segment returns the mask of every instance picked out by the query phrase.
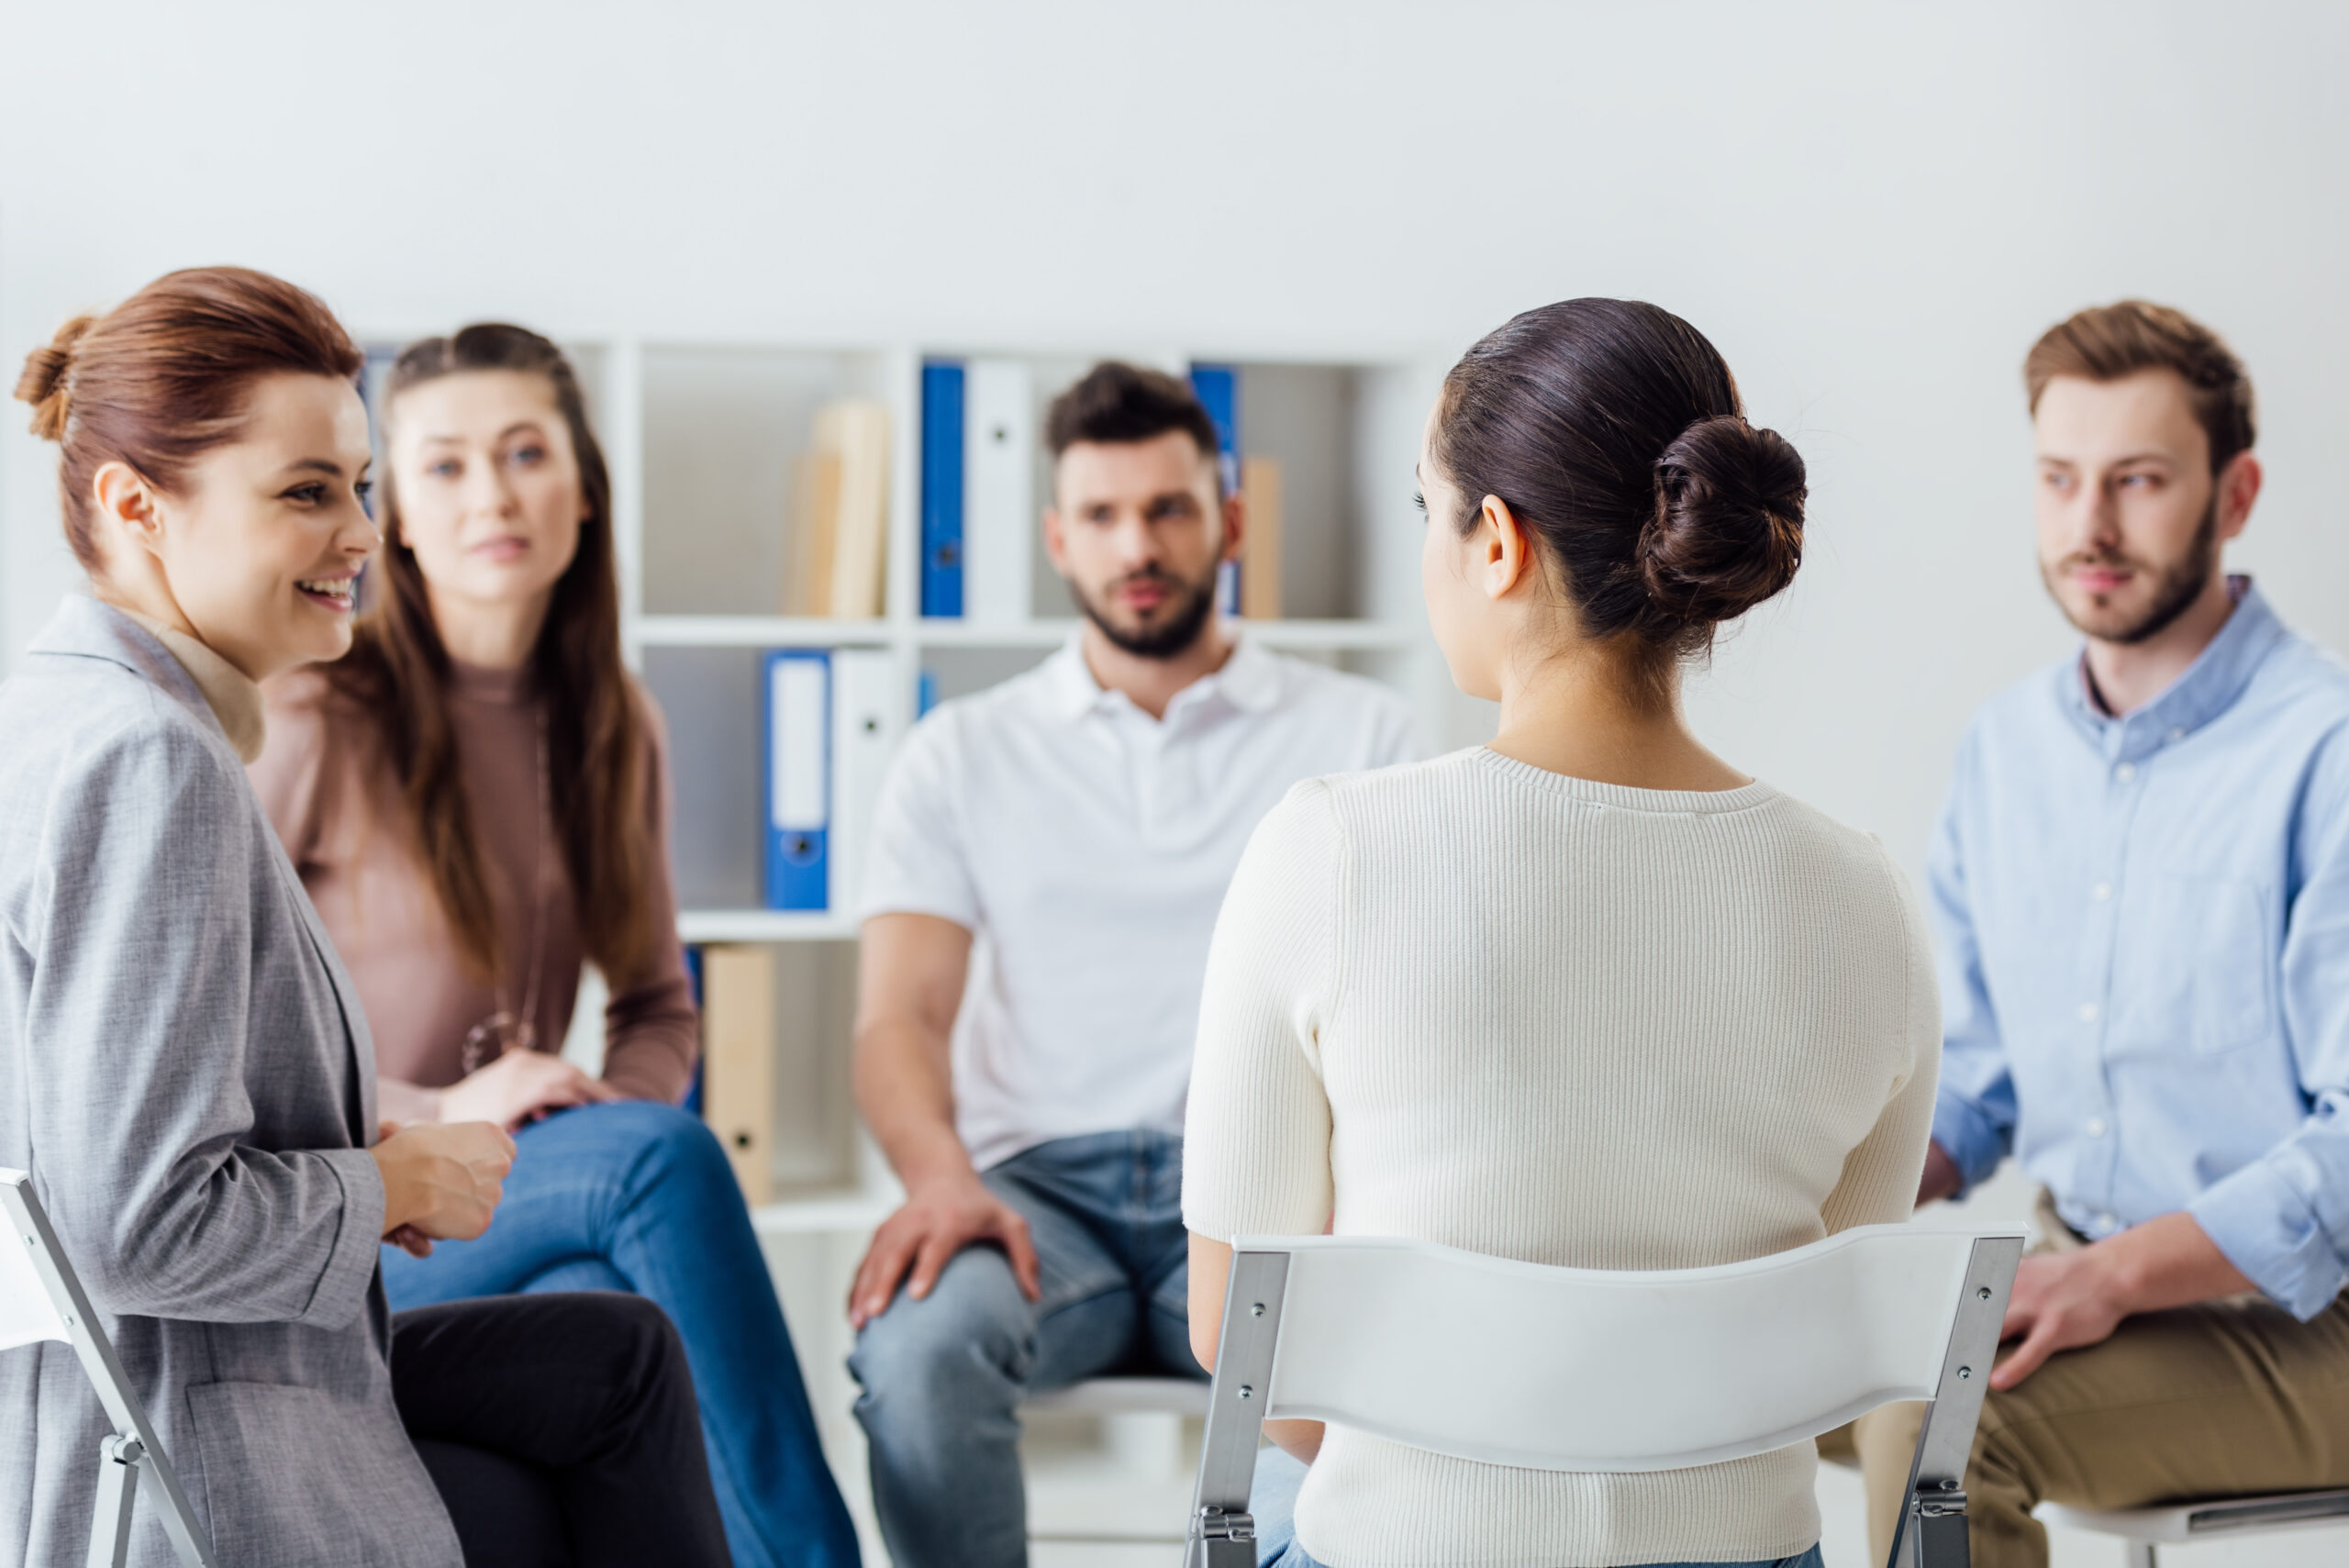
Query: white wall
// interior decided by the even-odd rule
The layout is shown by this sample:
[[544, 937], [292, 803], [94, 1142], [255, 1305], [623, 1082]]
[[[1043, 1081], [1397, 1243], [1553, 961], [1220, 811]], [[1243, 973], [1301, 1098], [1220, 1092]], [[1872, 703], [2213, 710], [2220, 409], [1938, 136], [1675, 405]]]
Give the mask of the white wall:
[[[2331, 5], [1530, 5], [1197, 0], [1159, 6], [896, 0], [839, 6], [538, 4], [0, 4], [0, 364], [10, 370], [72, 309], [109, 303], [168, 267], [229, 260], [277, 270], [319, 291], [355, 325], [390, 331], [506, 314], [559, 333], [1088, 345], [1132, 341], [1447, 356], [1517, 309], [1582, 293], [1640, 295], [1686, 314], [1725, 350], [1758, 417], [1794, 437], [1812, 469], [1811, 555], [1794, 591], [1733, 639], [1697, 691], [1699, 723], [1730, 758], [1869, 828], [1917, 866], [1957, 729], [1985, 695], [2066, 645], [2030, 562], [2019, 358], [2040, 328], [2079, 306], [2136, 292], [2184, 306], [2225, 331], [2258, 378], [2270, 486], [2240, 552], [2295, 626], [2349, 646], [2349, 541], [2336, 500], [2349, 473], [2347, 95], [2349, 12]], [[0, 421], [0, 671], [68, 584], [45, 453], [16, 411]]]
[[[108, 303], [167, 267], [233, 259], [312, 285], [353, 322], [397, 329], [500, 312], [558, 330], [1036, 343], [1149, 340], [1451, 353], [1516, 309], [1581, 293], [1642, 295], [1686, 314], [1724, 348], [1758, 416], [1796, 438], [1813, 472], [1812, 553], [1796, 590], [1734, 639], [1696, 699], [1704, 727], [1731, 759], [1875, 830], [1916, 864], [1958, 727], [1985, 695], [2065, 645], [2030, 564], [2018, 360], [2038, 329], [2077, 306], [2137, 292], [2184, 305], [2225, 331], [2259, 379], [2271, 485], [2242, 551], [2298, 627], [2349, 643], [2349, 544], [2333, 501], [2344, 476], [2349, 212], [2342, 201], [2349, 14], [2331, 6], [1620, 6], [1257, 3], [1117, 7], [1080, 4], [619, 5], [48, 5], [0, 0], [0, 363], [11, 368], [72, 308]], [[7, 415], [0, 463], [0, 658], [13, 658], [67, 581], [43, 450]]]

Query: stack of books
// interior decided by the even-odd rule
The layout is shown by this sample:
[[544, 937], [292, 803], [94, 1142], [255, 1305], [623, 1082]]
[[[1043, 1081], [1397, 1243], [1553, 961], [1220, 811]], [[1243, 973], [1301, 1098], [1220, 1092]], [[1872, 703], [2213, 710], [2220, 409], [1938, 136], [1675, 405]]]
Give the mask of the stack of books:
[[794, 466], [783, 599], [785, 615], [871, 619], [883, 614], [887, 523], [888, 413], [885, 405], [866, 400], [845, 400], [827, 405], [816, 418], [809, 444]]

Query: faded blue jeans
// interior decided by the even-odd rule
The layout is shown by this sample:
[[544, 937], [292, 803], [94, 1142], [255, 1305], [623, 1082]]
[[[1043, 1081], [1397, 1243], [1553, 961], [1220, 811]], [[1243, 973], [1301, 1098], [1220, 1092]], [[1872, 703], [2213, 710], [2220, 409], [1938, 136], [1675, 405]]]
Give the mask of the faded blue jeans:
[[718, 1140], [696, 1116], [668, 1105], [627, 1100], [564, 1110], [519, 1129], [516, 1160], [490, 1229], [473, 1242], [440, 1241], [426, 1260], [386, 1246], [382, 1259], [385, 1286], [395, 1310], [485, 1295], [606, 1289], [640, 1295], [659, 1304], [677, 1329], [689, 1363], [721, 1520], [736, 1568], [853, 1568], [860, 1559], [852, 1520], [826, 1463], [792, 1343], [738, 1184]]
[[[1250, 1496], [1250, 1509], [1255, 1524], [1258, 1568], [1323, 1568], [1296, 1540], [1293, 1518], [1296, 1501], [1308, 1472], [1308, 1466], [1278, 1448], [1269, 1447], [1260, 1450]], [[1822, 1568], [1822, 1560], [1817, 1544], [1803, 1553], [1777, 1560], [1735, 1563], [1703, 1563], [1652, 1564], [1648, 1568]]]
[[896, 1568], [1019, 1568], [1027, 1562], [1025, 1497], [1018, 1446], [1021, 1399], [1114, 1370], [1205, 1377], [1187, 1344], [1187, 1237], [1180, 1213], [1181, 1139], [1140, 1129], [1058, 1140], [1029, 1150], [983, 1173], [987, 1187], [1027, 1218], [1041, 1266], [1041, 1298], [1032, 1304], [1021, 1295], [1003, 1251], [992, 1246], [968, 1247], [949, 1262], [928, 1298], [917, 1301], [900, 1292], [885, 1313], [863, 1329], [849, 1365], [863, 1390], [854, 1409], [869, 1438], [874, 1497], [884, 1536]]

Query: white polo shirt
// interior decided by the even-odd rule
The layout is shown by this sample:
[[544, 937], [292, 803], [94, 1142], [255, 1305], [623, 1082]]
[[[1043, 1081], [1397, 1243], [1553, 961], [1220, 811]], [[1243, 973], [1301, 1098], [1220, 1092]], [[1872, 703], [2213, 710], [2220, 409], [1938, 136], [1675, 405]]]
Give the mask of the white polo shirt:
[[1395, 692], [1375, 682], [1264, 651], [1242, 634], [1222, 669], [1177, 693], [1160, 721], [1093, 679], [1076, 635], [1038, 668], [980, 694], [942, 704], [914, 728], [892, 763], [877, 807], [863, 874], [860, 917], [892, 912], [930, 914], [967, 927], [978, 940], [952, 1046], [959, 1135], [981, 1170], [1049, 1140], [1140, 1127], [1181, 1129], [1206, 957], [1221, 901], [1246, 842], [1259, 822], [1299, 780], [1416, 760], [1419, 752], [1408, 707]]

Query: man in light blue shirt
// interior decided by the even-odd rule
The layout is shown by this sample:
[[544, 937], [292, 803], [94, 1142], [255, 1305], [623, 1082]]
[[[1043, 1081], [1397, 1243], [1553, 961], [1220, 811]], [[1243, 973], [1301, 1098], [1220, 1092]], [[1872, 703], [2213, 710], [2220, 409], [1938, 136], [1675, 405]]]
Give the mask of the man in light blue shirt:
[[[2047, 1540], [2028, 1512], [2040, 1500], [2112, 1509], [2172, 1498], [2349, 1485], [2349, 670], [2284, 627], [2248, 580], [2221, 572], [2222, 548], [2243, 531], [2260, 487], [2249, 381], [2219, 339], [2178, 312], [2127, 302], [2081, 313], [2045, 334], [2025, 362], [2038, 450], [2038, 549], [2049, 593], [2087, 639], [2083, 651], [1994, 698], [1966, 733], [1930, 862], [1945, 1022], [1941, 1091], [1920, 1201], [1961, 1195], [2012, 1154], [2041, 1186], [2042, 1244], [2020, 1272], [1966, 1484], [1975, 1568], [2040, 1568]], [[1915, 1420], [1888, 1410], [1859, 1426], [1880, 1557], [1905, 1485]]]

